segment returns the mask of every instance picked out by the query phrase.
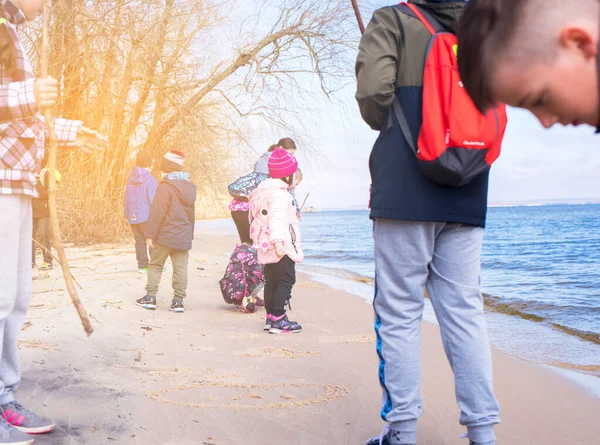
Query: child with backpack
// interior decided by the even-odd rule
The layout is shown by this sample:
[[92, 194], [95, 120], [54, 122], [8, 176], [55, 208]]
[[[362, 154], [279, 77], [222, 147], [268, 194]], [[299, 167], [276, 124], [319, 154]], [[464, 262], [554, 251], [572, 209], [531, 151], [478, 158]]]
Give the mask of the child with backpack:
[[382, 418], [386, 424], [380, 436], [367, 441], [367, 445], [415, 445], [417, 441], [417, 422], [424, 412], [420, 394], [421, 356], [420, 342], [425, 287], [439, 320], [442, 340], [455, 377], [455, 391], [461, 413], [460, 422], [466, 429], [472, 445], [496, 445], [494, 426], [499, 423], [499, 406], [493, 388], [492, 361], [479, 278], [483, 237], [487, 208], [489, 168], [499, 155], [506, 124], [506, 108], [499, 105], [484, 115], [479, 112], [462, 87], [458, 72], [456, 54], [461, 52], [456, 36], [457, 22], [468, 3], [454, 0], [413, 0], [376, 10], [361, 40], [356, 66], [358, 104], [363, 118], [379, 135], [370, 156], [371, 188], [371, 217], [374, 221], [374, 251], [376, 275], [376, 290], [373, 303], [379, 362], [377, 372], [383, 392]]
[[[15, 27], [36, 19], [42, 12], [43, 0], [0, 0], [0, 224], [0, 313], [0, 439], [0, 444], [26, 445], [34, 442], [28, 434], [48, 433], [54, 429], [54, 422], [23, 407], [14, 397], [21, 380], [21, 372], [17, 339], [26, 316], [32, 290], [32, 198], [36, 196], [36, 175], [39, 171], [45, 150], [44, 146], [47, 140], [47, 126], [39, 111], [53, 106], [58, 100], [58, 82], [52, 78], [35, 78], [29, 59]], [[76, 147], [86, 152], [105, 149], [106, 139], [94, 131], [82, 126], [82, 122], [57, 118], [54, 121], [59, 147]]]
[[485, 111], [499, 103], [526, 109], [533, 113], [545, 128], [549, 128], [555, 124], [572, 125], [586, 124], [600, 129], [598, 66], [599, 62], [600, 3], [596, 0], [561, 1], [557, 0], [521, 0], [517, 1], [471, 0], [459, 24], [458, 63], [463, 84], [475, 104], [480, 110]]
[[172, 285], [174, 292], [170, 310], [176, 313], [183, 313], [188, 281], [188, 262], [194, 234], [195, 216], [196, 187], [191, 181], [190, 174], [182, 171], [185, 159], [185, 155], [181, 152], [172, 149], [163, 158], [161, 164], [161, 172], [163, 180], [158, 187], [151, 207], [148, 221], [144, 231], [148, 247], [152, 249], [148, 272], [148, 277], [145, 296], [136, 301], [137, 305], [146, 309], [156, 310], [156, 299], [163, 270], [166, 261], [170, 257], [172, 262], [173, 270]]
[[[34, 241], [39, 234], [43, 257], [43, 264], [40, 268], [41, 271], [48, 271], [53, 269], [53, 258], [51, 254], [51, 227], [48, 188], [50, 171], [45, 168], [41, 170], [36, 187], [36, 191], [38, 196], [32, 199], [33, 226], [32, 241]], [[32, 242], [32, 268], [36, 267], [35, 261], [37, 246], [35, 242]], [[55, 175], [57, 186], [61, 180], [61, 174], [55, 169]]]
[[250, 235], [257, 250], [259, 263], [265, 264], [265, 286], [264, 297], [267, 314], [264, 330], [272, 334], [297, 333], [302, 332], [302, 327], [299, 323], [289, 320], [285, 307], [291, 296], [291, 292], [296, 280], [295, 264], [303, 261], [304, 256], [301, 247], [301, 240], [295, 202], [289, 190], [293, 183], [298, 164], [296, 159], [282, 148], [274, 148], [268, 161], [268, 167], [270, 178], [262, 182], [251, 195], [250, 204]]
[[135, 241], [136, 257], [138, 265], [138, 272], [142, 274], [148, 272], [149, 258], [152, 252], [146, 244], [146, 240], [145, 231], [150, 214], [150, 210], [158, 185], [158, 183], [151, 173], [153, 162], [152, 155], [147, 151], [140, 151], [136, 156], [136, 164], [131, 171], [129, 180], [127, 184], [124, 200], [124, 211], [133, 233]]

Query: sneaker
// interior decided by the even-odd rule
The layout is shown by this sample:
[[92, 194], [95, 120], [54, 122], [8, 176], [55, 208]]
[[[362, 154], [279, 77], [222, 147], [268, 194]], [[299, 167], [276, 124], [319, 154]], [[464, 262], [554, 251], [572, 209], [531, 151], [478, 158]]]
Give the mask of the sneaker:
[[41, 271], [48, 271], [53, 269], [53, 264], [51, 263], [44, 262], [42, 266], [38, 269]]
[[0, 444], [23, 445], [30, 445], [35, 441], [26, 434], [20, 431], [15, 428], [2, 418], [0, 418]]
[[[390, 424], [386, 424], [383, 430], [380, 435], [381, 436], [374, 437], [368, 440], [365, 445], [392, 445], [388, 439], [390, 434], [394, 434], [389, 425]], [[415, 444], [405, 444], [408, 445], [417, 445]], [[396, 439], [400, 439], [397, 436]]]
[[142, 298], [136, 300], [136, 305], [137, 305], [146, 309], [153, 310], [157, 309], [156, 308], [156, 298], [147, 295]]
[[264, 328], [264, 331], [270, 331], [270, 330], [272, 326], [272, 318], [270, 314], [267, 314], [266, 316], [266, 320]]
[[[38, 415], [26, 409], [16, 401], [13, 401], [0, 407], [2, 411], [2, 418], [7, 422], [12, 425], [18, 430], [24, 433], [33, 434], [41, 434], [50, 432], [55, 428], [55, 424], [49, 419]], [[1, 443], [14, 443], [12, 442], [0, 442]]]
[[148, 268], [146, 267], [144, 268], [139, 268], [138, 270], [138, 274], [147, 274], [148, 272]]
[[390, 445], [389, 441], [387, 440], [387, 436], [382, 437], [378, 436], [372, 438], [367, 441], [365, 445]]
[[170, 310], [173, 312], [178, 313], [182, 313], [185, 311], [183, 301], [181, 300], [177, 300], [173, 299], [172, 302]]
[[294, 333], [298, 333], [302, 331], [302, 327], [299, 323], [292, 321], [288, 319], [287, 315], [280, 316], [278, 319], [272, 316], [271, 321], [272, 325], [269, 331], [271, 334]]

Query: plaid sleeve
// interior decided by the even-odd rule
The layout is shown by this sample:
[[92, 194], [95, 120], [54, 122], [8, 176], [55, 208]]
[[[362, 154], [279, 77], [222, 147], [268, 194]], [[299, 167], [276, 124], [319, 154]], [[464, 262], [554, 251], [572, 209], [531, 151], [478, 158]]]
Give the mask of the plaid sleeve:
[[[83, 125], [83, 121], [72, 120], [61, 118], [53, 118], [54, 126], [59, 146], [63, 147], [68, 146], [73, 146], [76, 139], [79, 128]], [[46, 140], [48, 143], [50, 139], [49, 134], [49, 130], [44, 118], [42, 116], [42, 120], [44, 123], [44, 131], [46, 136]]]
[[35, 79], [29, 79], [24, 81], [8, 83], [0, 86], [0, 123], [5, 123], [16, 120], [24, 119], [35, 115], [39, 112], [33, 90]]

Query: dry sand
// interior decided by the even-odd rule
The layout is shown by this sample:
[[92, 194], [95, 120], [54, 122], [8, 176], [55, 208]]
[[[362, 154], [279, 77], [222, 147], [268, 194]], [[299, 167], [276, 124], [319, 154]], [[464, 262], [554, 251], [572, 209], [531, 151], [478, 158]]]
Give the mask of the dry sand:
[[[47, 278], [35, 280], [32, 307], [20, 339], [23, 377], [19, 398], [24, 404], [55, 419], [59, 427], [53, 434], [36, 438], [36, 444], [99, 444], [256, 445], [264, 443], [358, 445], [379, 432], [383, 424], [379, 417], [381, 394], [378, 382], [371, 307], [357, 297], [336, 291], [301, 276], [294, 293], [291, 317], [304, 324], [303, 334], [274, 336], [263, 332], [264, 311], [250, 315], [239, 313], [222, 301], [218, 285], [236, 239], [200, 233], [191, 252], [189, 292], [185, 314], [169, 313], [171, 267], [163, 278], [158, 309], [154, 312], [135, 307], [134, 300], [144, 294], [145, 277], [137, 274], [133, 247], [101, 247], [69, 250], [74, 275], [85, 288], [79, 293], [93, 319], [95, 333], [87, 340], [65, 292], [59, 270], [52, 271]], [[496, 428], [500, 445], [591, 445], [600, 444], [600, 400], [551, 370], [494, 351], [496, 386], [502, 409], [503, 424]], [[419, 424], [419, 445], [466, 445], [454, 397], [452, 375], [443, 352], [437, 326], [425, 323], [424, 327], [422, 393], [426, 412]]]

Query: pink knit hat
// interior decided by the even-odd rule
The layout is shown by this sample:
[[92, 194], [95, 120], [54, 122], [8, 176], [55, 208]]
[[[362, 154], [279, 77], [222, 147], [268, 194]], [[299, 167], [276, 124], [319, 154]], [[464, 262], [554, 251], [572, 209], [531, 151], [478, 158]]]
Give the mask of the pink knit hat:
[[294, 175], [298, 168], [298, 163], [295, 157], [282, 148], [277, 146], [272, 152], [268, 162], [268, 166], [269, 174], [272, 178], [279, 179]]

